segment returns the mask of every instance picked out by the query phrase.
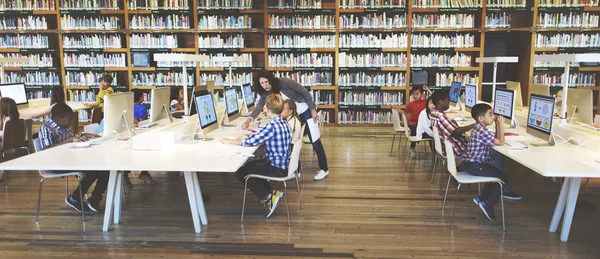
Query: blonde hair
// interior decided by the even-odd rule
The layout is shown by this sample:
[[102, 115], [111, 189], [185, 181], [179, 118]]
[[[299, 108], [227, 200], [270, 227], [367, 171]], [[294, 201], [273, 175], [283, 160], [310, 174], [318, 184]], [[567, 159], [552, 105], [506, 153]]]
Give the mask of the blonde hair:
[[272, 94], [267, 97], [266, 102], [266, 106], [269, 111], [274, 114], [279, 115], [281, 114], [284, 108], [282, 95], [277, 94]]

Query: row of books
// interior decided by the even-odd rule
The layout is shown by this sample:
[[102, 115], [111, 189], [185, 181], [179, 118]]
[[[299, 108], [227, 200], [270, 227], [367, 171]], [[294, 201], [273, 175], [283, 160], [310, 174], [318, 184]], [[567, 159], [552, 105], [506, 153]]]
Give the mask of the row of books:
[[401, 8], [407, 6], [406, 0], [340, 0], [340, 8]]
[[288, 72], [276, 71], [275, 74], [276, 77], [285, 77], [290, 78], [294, 80], [304, 86], [329, 86], [333, 85], [333, 73], [329, 72]]
[[49, 98], [51, 97], [51, 93], [50, 90], [39, 90], [37, 91], [27, 91], [26, 94], [28, 99], [34, 99]]
[[454, 34], [413, 34], [411, 38], [411, 48], [449, 48], [456, 47], [460, 48], [475, 47], [475, 35], [468, 33], [458, 33]]
[[269, 18], [269, 28], [280, 29], [333, 29], [336, 27], [335, 20], [335, 15], [279, 15], [271, 14]]
[[271, 48], [335, 48], [335, 35], [269, 35], [268, 40], [268, 47]]
[[10, 83], [24, 83], [27, 85], [40, 85], [49, 86], [60, 85], [60, 74], [53, 72], [35, 72], [19, 73], [11, 72], [9, 73], [5, 73], [5, 82]]
[[43, 49], [49, 47], [49, 37], [45, 35], [35, 34], [5, 34], [0, 36], [0, 48], [24, 48]]
[[268, 8], [289, 8], [310, 9], [318, 9], [322, 7], [322, 3], [321, 0], [268, 0]]
[[[184, 86], [183, 81], [184, 77], [182, 72], [165, 72], [153, 73], [139, 72], [132, 75], [132, 85], [135, 86]], [[187, 73], [187, 85], [192, 86], [194, 85], [195, 77], [194, 73]]]
[[122, 48], [123, 40], [121, 35], [115, 34], [84, 34], [80, 35], [63, 35], [63, 48], [68, 49], [86, 49], [109, 48]]
[[84, 102], [95, 102], [96, 96], [96, 94], [94, 90], [68, 90], [67, 93], [67, 101]]
[[486, 27], [489, 28], [506, 28], [510, 27], [512, 15], [509, 13], [503, 12], [500, 12], [496, 13], [488, 13], [486, 16]]
[[207, 81], [211, 80], [215, 81], [215, 85], [223, 86], [224, 85], [240, 85], [247, 83], [252, 83], [252, 73], [245, 72], [243, 73], [232, 73], [232, 80], [230, 80], [228, 73], [200, 73], [200, 83], [204, 85]]
[[600, 47], [600, 33], [591, 34], [581, 33], [558, 33], [554, 34], [537, 34], [536, 39], [535, 46], [539, 48], [550, 47]]
[[84, 53], [64, 53], [63, 58], [63, 63], [65, 67], [127, 67], [126, 57], [126, 53], [92, 53], [88, 54]]
[[130, 48], [143, 48], [147, 49], [152, 48], [178, 48], [178, 38], [176, 35], [158, 34], [154, 34], [149, 33], [145, 34], [132, 34], [130, 38]]
[[[180, 68], [183, 66], [183, 62], [181, 61], [156, 61], [157, 67], [175, 67]], [[191, 61], [187, 61], [186, 64], [187, 67], [196, 67], [196, 62]], [[163, 54], [185, 54], [183, 53], [177, 53], [170, 52], [166, 53]]]
[[316, 90], [317, 91], [311, 90], [310, 93], [316, 105], [327, 105], [334, 104], [335, 102], [335, 93], [334, 91], [330, 91]]
[[368, 53], [364, 54], [354, 53], [341, 52], [339, 55], [339, 67], [407, 67], [407, 57], [406, 53]]
[[220, 35], [199, 35], [198, 40], [199, 44], [199, 48], [245, 48], [245, 38], [243, 34], [233, 35], [224, 35], [218, 34]]
[[392, 124], [391, 115], [391, 111], [386, 111], [360, 110], [356, 111], [348, 110], [338, 111], [338, 123], [341, 124]]
[[130, 25], [130, 29], [191, 29], [191, 21], [189, 15], [172, 14], [170, 15], [133, 15], [131, 19]]
[[462, 53], [448, 54], [432, 53], [427, 54], [411, 54], [411, 67], [471, 67], [472, 56]]
[[[88, 71], [90, 72], [76, 72], [66, 71], [66, 86], [87, 86], [98, 85], [102, 76], [107, 73], [101, 72], [103, 73], [94, 72]], [[114, 82], [118, 82], [119, 77], [117, 73], [111, 73]]]
[[413, 14], [412, 27], [415, 28], [475, 28], [475, 14]]
[[404, 101], [404, 93], [395, 91], [393, 92], [368, 92], [346, 91], [339, 91], [339, 104], [342, 105], [402, 105]]
[[[570, 87], [576, 86], [579, 87], [592, 87], [596, 86], [596, 74], [571, 73], [570, 72], [568, 83]], [[533, 83], [538, 84], [543, 84], [551, 86], [562, 86], [562, 81], [563, 75], [553, 74], [537, 74], [539, 75], [534, 75], [533, 79]]]
[[[61, 9], [68, 10], [119, 10], [119, 0], [107, 0], [99, 1], [77, 0], [61, 0], [60, 3]], [[130, 1], [131, 3], [136, 1]]]
[[406, 73], [374, 73], [376, 74], [361, 72], [355, 72], [353, 73], [340, 73], [338, 80], [338, 85], [341, 86], [406, 86]]
[[477, 74], [459, 73], [436, 73], [435, 76], [435, 86], [446, 87], [446, 86], [450, 86], [452, 82], [461, 82], [464, 84], [472, 84], [477, 85], [479, 81], [479, 77]]
[[121, 18], [114, 16], [97, 16], [93, 17], [85, 16], [74, 16], [65, 14], [61, 18], [61, 28], [67, 30], [82, 30], [86, 29], [95, 30], [109, 30], [120, 29]]
[[36, 1], [26, 0], [13, 0], [11, 1], [0, 1], [0, 10], [56, 10], [56, 5], [55, 0], [40, 0]]
[[525, 0], [487, 0], [486, 5], [486, 7], [526, 7], [527, 1]]
[[395, 14], [384, 12], [382, 13], [374, 13], [362, 15], [348, 14], [344, 14], [340, 16], [339, 20], [340, 24], [340, 28], [384, 28], [388, 29], [395, 28], [407, 28], [406, 18], [406, 14]]
[[538, 15], [537, 26], [543, 28], [569, 28], [574, 27], [578, 28], [583, 27], [599, 27], [600, 15], [587, 12], [581, 13], [570, 12], [568, 13], [543, 13]]
[[590, 6], [588, 7], [596, 6], [596, 8], [599, 4], [599, 0], [570, 0], [566, 1], [546, 0], [539, 0], [539, 7], [579, 7]]
[[482, 3], [481, 0], [412, 0], [412, 8], [471, 8], [482, 7]]
[[0, 18], [0, 30], [45, 30], [48, 28], [48, 24], [44, 16], [29, 16], [25, 17], [4, 17]]
[[132, 10], [189, 10], [190, 5], [188, 0], [171, 0], [167, 1], [153, 0], [130, 0], [129, 3], [129, 9]]
[[0, 53], [0, 58], [26, 58], [29, 60], [25, 62], [7, 62], [3, 63], [4, 66], [9, 67], [53, 67], [54, 61], [53, 56], [45, 53], [43, 54], [27, 54], [25, 55], [21, 53]]
[[253, 4], [253, 0], [198, 0], [198, 9], [248, 9], [252, 8]]
[[269, 54], [268, 59], [268, 63], [270, 67], [333, 67], [334, 65], [333, 54], [313, 53], [291, 53]]
[[231, 62], [231, 67], [252, 67], [253, 65], [252, 59], [252, 55], [248, 53], [236, 54], [238, 53], [231, 54], [215, 53], [211, 53], [209, 54], [208, 54], [210, 61], [206, 62], [200, 62], [199, 66], [202, 67], [229, 67], [230, 63], [228, 62], [221, 62], [217, 59], [215, 58], [222, 57], [241, 57], [247, 61], [241, 62]]
[[198, 29], [245, 29], [252, 28], [252, 18], [247, 15], [236, 16], [230, 15], [232, 16], [220, 15], [203, 15], [198, 17]]
[[377, 34], [341, 34], [339, 40], [340, 48], [406, 48], [408, 45], [408, 33], [379, 33]]

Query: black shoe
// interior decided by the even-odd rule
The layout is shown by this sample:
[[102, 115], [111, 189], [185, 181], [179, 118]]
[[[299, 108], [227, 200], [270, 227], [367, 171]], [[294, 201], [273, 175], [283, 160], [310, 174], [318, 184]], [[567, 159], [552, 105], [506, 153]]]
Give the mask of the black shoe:
[[515, 201], [522, 200], [522, 196], [513, 191], [509, 191], [504, 193], [503, 196], [504, 199], [515, 200]]
[[[79, 212], [82, 212], [81, 202], [72, 198], [72, 195], [69, 196], [69, 197], [65, 199], [65, 203], [71, 207], [72, 208]], [[84, 212], [89, 210], [85, 207], [83, 207]]]
[[133, 186], [128, 175], [129, 174], [124, 174], [123, 179], [123, 184], [126, 188], [131, 189]]
[[493, 206], [491, 206], [486, 202], [485, 201], [478, 204], [480, 208], [488, 219], [491, 221], [495, 221], [494, 210]]
[[100, 211], [100, 203], [102, 199], [102, 197], [91, 197], [87, 199], [87, 204], [90, 210], [97, 213]]

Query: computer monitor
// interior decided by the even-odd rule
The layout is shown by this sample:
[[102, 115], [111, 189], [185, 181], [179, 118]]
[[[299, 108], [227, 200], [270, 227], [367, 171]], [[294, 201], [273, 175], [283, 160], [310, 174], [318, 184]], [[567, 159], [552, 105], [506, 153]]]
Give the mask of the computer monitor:
[[512, 124], [512, 120], [514, 115], [515, 105], [515, 101], [516, 97], [515, 95], [515, 91], [507, 89], [496, 88], [494, 95], [494, 102], [493, 109], [494, 115], [501, 116], [505, 116], [505, 123]]
[[476, 85], [469, 84], [465, 84], [465, 105], [466, 111], [470, 112], [473, 107], [477, 104], [478, 96], [478, 89]]
[[540, 84], [533, 84], [531, 88], [531, 94], [535, 94], [545, 96], [550, 96], [550, 89], [548, 85]]
[[[117, 134], [119, 138], [131, 137], [130, 129], [133, 127], [134, 117], [133, 111], [134, 103], [134, 92], [126, 92], [106, 96], [104, 102], [104, 134]], [[125, 133], [125, 135], [121, 134]]]
[[170, 119], [170, 93], [171, 89], [168, 87], [164, 87], [162, 88], [152, 89], [151, 92], [150, 120], [151, 123], [155, 123], [163, 119], [168, 118]]
[[188, 116], [191, 116], [197, 114], [197, 111], [196, 104], [194, 101], [196, 95], [201, 91], [205, 92], [207, 91], [203, 90], [199, 91], [194, 88], [194, 90], [190, 95], [190, 99], [189, 97], [190, 103], [189, 101], [190, 107], [188, 111]]
[[593, 109], [593, 95], [591, 90], [583, 89], [569, 88], [567, 95], [567, 112], [570, 113], [571, 120], [575, 119], [576, 122], [589, 125], [592, 125], [594, 116]]
[[218, 128], [219, 128], [219, 124], [217, 122], [217, 116], [214, 101], [212, 94], [207, 91], [196, 92], [194, 99], [195, 98], [196, 107], [201, 129], [203, 134], [204, 135], [208, 134]]
[[552, 97], [532, 94], [530, 98], [530, 102], [528, 115], [527, 120], [527, 127], [526, 132], [534, 137], [539, 138], [548, 142], [552, 144], [552, 132], [553, 112], [555, 103], [555, 99]]
[[252, 112], [254, 108], [255, 102], [254, 94], [252, 90], [252, 85], [248, 83], [249, 84], [243, 84], [242, 87], [242, 94], [244, 105], [246, 109], [247, 114], [248, 113]]
[[226, 108], [227, 117], [229, 122], [231, 122], [240, 117], [239, 108], [238, 97], [237, 92], [235, 88], [231, 87], [232, 88], [224, 89], [224, 96]]
[[461, 83], [459, 82], [452, 82], [449, 94], [449, 98], [451, 105], [456, 106], [457, 102], [458, 103], [461, 87]]
[[515, 91], [515, 102], [516, 108], [522, 108], [524, 107], [523, 102], [521, 88], [520, 82], [508, 81], [506, 81], [506, 88], [511, 90]]
[[0, 87], [0, 96], [3, 97], [7, 97], [13, 99], [17, 105], [26, 105], [28, 104], [28, 100], [27, 95], [25, 89], [25, 84], [21, 83], [15, 83], [13, 84], [1, 84]]

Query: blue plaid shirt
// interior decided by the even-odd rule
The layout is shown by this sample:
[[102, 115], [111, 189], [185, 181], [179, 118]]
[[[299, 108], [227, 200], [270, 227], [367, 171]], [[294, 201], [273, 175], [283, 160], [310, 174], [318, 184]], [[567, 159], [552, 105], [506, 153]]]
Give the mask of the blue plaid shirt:
[[272, 166], [286, 170], [289, 162], [289, 152], [292, 136], [290, 128], [287, 122], [284, 121], [281, 117], [277, 116], [272, 119], [268, 124], [257, 133], [249, 137], [242, 140], [242, 146], [257, 146], [265, 143], [266, 149], [266, 157]]
[[55, 122], [51, 119], [47, 120], [39, 129], [38, 137], [40, 141], [42, 150], [43, 150], [55, 144], [62, 142], [67, 139], [74, 136], [74, 134], [70, 128], [64, 128], [60, 126]]
[[475, 127], [472, 131], [470, 139], [467, 145], [467, 150], [463, 158], [465, 160], [470, 162], [483, 163], [487, 163], [489, 160], [489, 149], [494, 143], [496, 139], [494, 135], [485, 128], [481, 123], [477, 123]]

